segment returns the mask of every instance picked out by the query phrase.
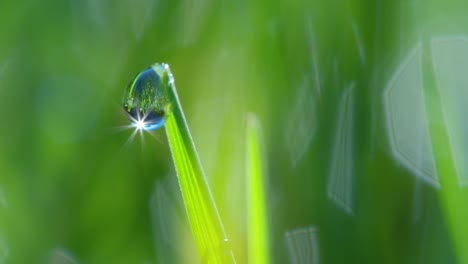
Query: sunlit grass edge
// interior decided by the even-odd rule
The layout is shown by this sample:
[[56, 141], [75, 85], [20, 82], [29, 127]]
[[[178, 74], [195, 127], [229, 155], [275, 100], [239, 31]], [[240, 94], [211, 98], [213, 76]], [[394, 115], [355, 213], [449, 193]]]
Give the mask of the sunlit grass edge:
[[[163, 89], [168, 93], [172, 113], [167, 117], [165, 127], [182, 195], [194, 238], [198, 250], [203, 263], [235, 263], [235, 258], [229, 246], [229, 242], [205, 176], [191, 135], [179, 100], [173, 78], [168, 65], [163, 63], [164, 71], [161, 73]], [[152, 66], [155, 71], [159, 71], [161, 64], [156, 64]]]
[[263, 142], [260, 124], [257, 116], [251, 113], [247, 116], [246, 141], [246, 172], [247, 194], [248, 229], [248, 262], [251, 263], [263, 264], [270, 263], [269, 241], [267, 209], [266, 188], [262, 142]]

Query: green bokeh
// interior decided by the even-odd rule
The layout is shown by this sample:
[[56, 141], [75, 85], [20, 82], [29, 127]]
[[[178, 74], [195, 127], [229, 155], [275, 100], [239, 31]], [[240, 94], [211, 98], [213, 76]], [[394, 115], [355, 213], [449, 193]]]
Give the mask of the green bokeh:
[[[268, 192], [271, 258], [274, 263], [288, 263], [286, 232], [297, 228], [316, 227], [320, 263], [465, 263], [468, 234], [465, 220], [467, 191], [457, 184], [437, 92], [427, 87], [427, 105], [433, 146], [442, 188], [438, 190], [420, 180], [392, 157], [385, 125], [382, 97], [383, 90], [403, 59], [421, 41], [426, 53], [431, 37], [468, 34], [467, 3], [463, 1], [420, 0], [302, 1], [127, 0], [43, 1], [30, 0], [12, 1], [0, 1], [0, 136], [0, 263], [50, 263], [69, 263], [51, 261], [61, 254], [72, 256], [78, 263], [187, 263], [197, 258], [175, 177], [166, 137], [163, 130], [127, 141], [133, 131], [120, 128], [129, 124], [121, 107], [122, 96], [129, 81], [139, 72], [155, 62], [170, 63], [184, 111], [238, 263], [247, 263], [247, 230], [245, 176], [245, 131], [247, 112], [257, 114], [263, 132]], [[354, 94], [352, 152], [352, 214], [348, 214], [327, 197], [327, 184], [331, 166], [341, 97], [352, 84]]]

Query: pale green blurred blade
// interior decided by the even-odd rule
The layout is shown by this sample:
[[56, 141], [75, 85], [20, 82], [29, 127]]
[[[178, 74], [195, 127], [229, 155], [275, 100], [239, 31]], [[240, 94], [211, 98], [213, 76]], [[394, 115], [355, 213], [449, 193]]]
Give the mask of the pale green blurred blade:
[[[449, 141], [445, 132], [441, 124], [446, 124], [440, 120], [442, 120], [440, 115], [435, 114], [432, 110], [433, 115], [431, 118], [432, 124], [431, 128], [432, 140], [434, 148], [435, 159], [437, 163], [438, 172], [441, 176], [441, 182], [442, 188], [439, 194], [440, 201], [443, 207], [446, 219], [451, 235], [456, 256], [460, 263], [468, 263], [468, 251], [465, 249], [468, 242], [468, 225], [465, 223], [468, 216], [467, 210], [465, 208], [468, 197], [467, 193], [462, 189], [460, 189], [457, 179], [457, 172], [453, 162], [454, 159], [450, 152], [451, 152]], [[435, 104], [435, 100], [431, 101]]]
[[433, 73], [432, 79], [426, 76], [426, 85], [432, 88], [428, 92], [429, 117], [433, 148], [438, 171], [442, 187], [439, 193], [440, 202], [443, 208], [450, 232], [455, 254], [459, 263], [468, 263], [468, 226], [466, 222], [468, 215], [466, 204], [468, 200], [468, 194], [464, 188], [466, 184], [466, 176], [464, 172], [466, 167], [466, 129], [464, 124], [466, 112], [464, 110], [465, 106], [466, 84], [465, 69], [468, 64], [468, 43], [465, 38], [453, 37], [449, 38], [432, 39], [430, 47], [431, 57], [426, 57], [426, 72]]
[[269, 249], [268, 242], [269, 240], [266, 195], [266, 191], [263, 160], [261, 132], [259, 121], [254, 114], [250, 114], [247, 120], [246, 143], [246, 167], [247, 199], [248, 221], [248, 257], [249, 263], [263, 264], [264, 263], [270, 263], [269, 256]]
[[172, 113], [168, 118], [165, 125], [174, 163], [177, 173], [180, 187], [189, 219], [196, 244], [203, 263], [235, 263], [235, 261], [227, 240], [222, 223], [208, 185], [205, 179], [201, 165], [194, 145], [176, 92], [175, 85], [169, 79], [167, 71], [163, 76], [163, 82], [167, 85], [169, 97], [173, 105]]

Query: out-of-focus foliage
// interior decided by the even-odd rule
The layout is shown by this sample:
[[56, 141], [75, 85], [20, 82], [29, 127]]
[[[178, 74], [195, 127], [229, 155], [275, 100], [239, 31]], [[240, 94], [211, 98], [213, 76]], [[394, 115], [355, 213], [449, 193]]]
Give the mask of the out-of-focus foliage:
[[248, 238], [246, 242], [248, 249], [248, 257], [247, 259], [249, 263], [270, 263], [269, 238], [269, 217], [267, 199], [267, 188], [264, 164], [263, 142], [261, 128], [258, 120], [254, 114], [250, 113], [247, 118], [246, 131], [246, 172], [247, 212], [248, 218], [247, 222], [248, 228], [247, 227]]
[[247, 256], [247, 222], [245, 162], [245, 125], [248, 111], [257, 114], [264, 136], [270, 255], [272, 263], [442, 263], [467, 262], [468, 243], [466, 171], [468, 143], [465, 101], [467, 82], [462, 70], [468, 63], [468, 25], [466, 1], [459, 0], [273, 1], [156, 0], [0, 1], [0, 176], [0, 263], [148, 263], [193, 262], [199, 259], [181, 199], [164, 130], [129, 139], [133, 131], [121, 127], [129, 124], [120, 104], [126, 84], [140, 71], [155, 62], [168, 62], [176, 79], [179, 96], [215, 200], [237, 262], [245, 263]]

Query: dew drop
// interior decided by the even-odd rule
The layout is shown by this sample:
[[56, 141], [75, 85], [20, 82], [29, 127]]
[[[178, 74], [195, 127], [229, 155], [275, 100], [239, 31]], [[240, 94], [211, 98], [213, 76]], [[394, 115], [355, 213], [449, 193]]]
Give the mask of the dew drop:
[[130, 121], [135, 127], [147, 130], [155, 130], [163, 126], [171, 109], [167, 92], [168, 86], [172, 84], [167, 81], [171, 75], [169, 68], [166, 64], [155, 64], [138, 74], [128, 85], [123, 98], [123, 107], [128, 116]]

